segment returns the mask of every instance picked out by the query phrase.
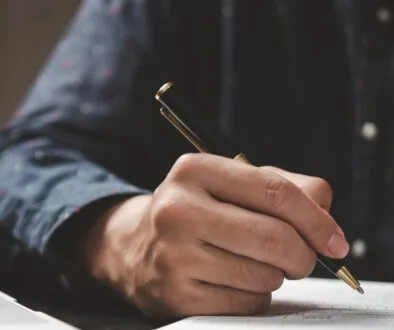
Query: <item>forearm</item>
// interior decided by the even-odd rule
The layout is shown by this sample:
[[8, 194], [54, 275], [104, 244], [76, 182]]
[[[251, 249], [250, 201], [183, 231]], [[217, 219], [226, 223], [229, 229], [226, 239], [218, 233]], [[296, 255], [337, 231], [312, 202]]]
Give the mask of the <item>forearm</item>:
[[[82, 228], [87, 228], [97, 219], [78, 216], [89, 206], [99, 209], [101, 204], [107, 202], [117, 202], [123, 198], [147, 193], [148, 192], [120, 179], [107, 170], [88, 160], [81, 154], [56, 143], [47, 138], [35, 138], [26, 143], [10, 145], [2, 153], [0, 159], [0, 189], [4, 195], [0, 201], [0, 225], [10, 238], [8, 252], [3, 257], [2, 264], [10, 273], [20, 266], [15, 263], [22, 254], [29, 258], [44, 258], [48, 261], [54, 261], [59, 266], [59, 270], [68, 266], [76, 267], [75, 259], [70, 259], [62, 251], [76, 242], [75, 235]], [[56, 243], [57, 234], [68, 226], [73, 227], [68, 236], [64, 236], [63, 244]]]
[[[128, 1], [85, 0], [64, 38], [52, 55], [20, 110], [0, 133], [0, 190], [3, 196], [0, 201], [0, 226], [30, 253], [49, 256], [54, 252], [48, 247], [58, 232], [73, 219], [82, 224], [87, 219], [76, 216], [89, 205], [119, 195], [133, 196], [144, 192], [133, 184], [141, 176], [137, 169], [142, 168], [141, 161], [130, 155], [131, 145], [135, 145], [138, 132], [130, 128], [131, 117], [135, 114], [136, 108], [127, 97], [134, 86], [133, 76], [141, 69], [141, 64], [146, 53], [144, 49], [150, 34], [142, 32], [150, 28], [144, 25], [147, 15], [138, 20], [128, 19], [141, 10], [146, 11], [145, 3], [138, 5]], [[97, 45], [105, 47], [105, 55], [91, 54]], [[98, 76], [105, 67], [114, 73], [105, 77]], [[120, 6], [116, 15], [110, 14], [114, 5]], [[84, 33], [86, 24], [93, 28], [89, 34]], [[65, 63], [72, 63], [72, 68], [65, 67]], [[129, 62], [129, 57], [135, 57], [134, 63]], [[146, 187], [145, 182], [136, 185]], [[135, 34], [136, 29], [142, 34]], [[119, 39], [120, 34], [126, 38]]]

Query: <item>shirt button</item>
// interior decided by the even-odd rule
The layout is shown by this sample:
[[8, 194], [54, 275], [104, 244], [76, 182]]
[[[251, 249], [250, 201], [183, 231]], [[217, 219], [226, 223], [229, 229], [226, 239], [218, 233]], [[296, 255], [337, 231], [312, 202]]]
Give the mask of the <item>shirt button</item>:
[[364, 257], [367, 251], [367, 245], [365, 241], [361, 239], [358, 239], [354, 241], [351, 246], [351, 255], [356, 259], [360, 259]]
[[366, 140], [371, 141], [375, 139], [378, 133], [378, 128], [374, 123], [370, 122], [365, 122], [362, 127], [361, 130], [361, 134]]
[[379, 22], [383, 24], [388, 24], [391, 20], [391, 15], [392, 17], [390, 10], [384, 7], [382, 7], [377, 10], [376, 15]]
[[227, 18], [231, 17], [233, 13], [232, 6], [227, 4], [227, 5], [224, 6], [222, 10], [222, 15]]

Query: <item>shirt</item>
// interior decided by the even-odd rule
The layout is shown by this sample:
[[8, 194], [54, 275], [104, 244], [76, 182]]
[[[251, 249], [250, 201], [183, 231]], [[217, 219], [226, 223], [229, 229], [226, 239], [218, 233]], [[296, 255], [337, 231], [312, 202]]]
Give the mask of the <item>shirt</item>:
[[181, 87], [206, 118], [219, 124], [230, 140], [239, 146], [255, 164], [276, 166], [292, 171], [324, 178], [332, 185], [334, 192], [332, 214], [344, 229], [351, 244], [351, 253], [346, 263], [361, 280], [394, 280], [394, 174], [394, 125], [392, 112], [393, 62], [393, 1], [320, 0], [212, 1], [140, 0], [85, 0], [18, 111], [0, 133], [0, 225], [3, 271], [11, 273], [39, 260], [45, 265], [49, 260], [57, 265], [49, 273], [54, 282], [69, 286], [73, 266], [58, 249], [73, 247], [76, 234], [86, 231], [97, 220], [103, 206], [113, 203], [114, 199], [148, 193], [158, 186], [180, 154], [197, 151], [159, 115], [159, 106], [153, 95], [164, 82], [171, 81]]

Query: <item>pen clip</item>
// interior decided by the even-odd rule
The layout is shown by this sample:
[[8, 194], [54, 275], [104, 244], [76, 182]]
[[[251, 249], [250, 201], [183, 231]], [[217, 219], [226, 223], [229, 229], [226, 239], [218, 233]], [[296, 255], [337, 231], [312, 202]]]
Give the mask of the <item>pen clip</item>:
[[209, 150], [193, 131], [178, 117], [165, 107], [162, 107], [160, 110], [161, 114], [191, 143], [197, 148], [200, 152], [209, 153]]

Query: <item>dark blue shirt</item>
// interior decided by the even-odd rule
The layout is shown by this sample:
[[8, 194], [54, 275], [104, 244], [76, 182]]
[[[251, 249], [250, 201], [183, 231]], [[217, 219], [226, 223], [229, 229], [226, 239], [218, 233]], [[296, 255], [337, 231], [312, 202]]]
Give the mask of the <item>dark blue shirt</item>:
[[[394, 171], [393, 53], [394, 1], [319, 0], [225, 0], [221, 1], [129, 0], [86, 0], [83, 4], [64, 37], [54, 51], [25, 101], [1, 133], [0, 184], [0, 226], [2, 267], [6, 272], [21, 269], [31, 260], [55, 260], [59, 265], [82, 233], [92, 225], [102, 210], [116, 199], [149, 192], [161, 182], [173, 163], [183, 153], [196, 151], [158, 114], [159, 106], [152, 96], [163, 83], [171, 81], [182, 87], [189, 98], [195, 101], [203, 115], [219, 124], [227, 135], [257, 164], [273, 165], [293, 171], [325, 178], [334, 188], [333, 215], [344, 228], [352, 247], [348, 263], [360, 279], [394, 280]], [[72, 267], [60, 266], [51, 276], [66, 282]]]

